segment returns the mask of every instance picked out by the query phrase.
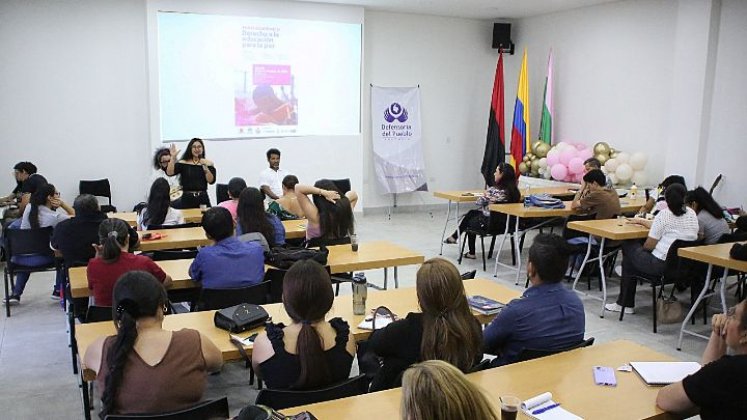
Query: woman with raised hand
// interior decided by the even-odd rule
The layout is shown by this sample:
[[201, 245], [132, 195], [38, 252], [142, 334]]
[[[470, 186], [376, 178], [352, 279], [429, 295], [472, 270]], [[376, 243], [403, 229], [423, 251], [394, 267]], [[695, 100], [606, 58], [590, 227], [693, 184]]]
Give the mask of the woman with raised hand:
[[216, 180], [216, 169], [212, 161], [205, 158], [205, 149], [202, 139], [194, 138], [188, 144], [186, 150], [177, 162], [177, 156], [179, 152], [174, 143], [170, 147], [171, 159], [168, 164], [166, 172], [168, 176], [180, 175], [180, 183], [182, 187], [182, 196], [177, 207], [182, 209], [189, 208], [196, 208], [202, 205], [210, 206], [210, 201], [207, 191], [208, 184], [214, 184]]
[[147, 230], [149, 226], [158, 225], [172, 225], [183, 224], [184, 220], [180, 211], [172, 207], [169, 193], [170, 189], [168, 182], [162, 178], [157, 178], [152, 184], [148, 197], [147, 205], [138, 212], [137, 221], [137, 226], [138, 230]]
[[348, 323], [340, 318], [324, 319], [332, 307], [334, 297], [329, 273], [318, 263], [312, 260], [303, 260], [295, 263], [285, 275], [283, 283], [282, 301], [286, 312], [292, 321], [290, 325], [267, 323], [265, 332], [260, 333], [254, 341], [252, 361], [255, 372], [264, 379], [268, 388], [283, 389], [317, 389], [348, 379], [356, 348], [356, 344]]
[[83, 361], [86, 367], [96, 372], [97, 390], [102, 400], [101, 420], [110, 414], [152, 414], [173, 411], [190, 407], [201, 401], [206, 385], [207, 373], [220, 370], [222, 363], [222, 353], [209, 339], [196, 330], [184, 329], [177, 331], [164, 330], [162, 325], [168, 302], [166, 290], [152, 275], [141, 271], [133, 271], [125, 274], [118, 280], [114, 288], [114, 302], [112, 313], [117, 332], [116, 336], [102, 337], [93, 342], [86, 351]]
[[[317, 238], [324, 242], [345, 238], [354, 233], [354, 220], [353, 211], [359, 196], [353, 191], [349, 191], [343, 195], [337, 187], [331, 180], [321, 179], [312, 186], [297, 184], [294, 189], [297, 196], [298, 202], [307, 219], [306, 236], [307, 241]], [[312, 194], [312, 200], [307, 196]]]
[[414, 365], [405, 371], [402, 382], [401, 415], [401, 420], [499, 420], [499, 416], [482, 390], [477, 386], [470, 382], [460, 370], [446, 362], [439, 360], [428, 360]]
[[393, 322], [381, 330], [374, 332], [369, 339], [369, 348], [384, 360], [371, 385], [371, 392], [400, 386], [402, 372], [410, 365], [420, 361], [437, 359], [449, 362], [464, 372], [468, 371], [482, 360], [483, 337], [480, 325], [469, 308], [461, 276], [453, 264], [443, 258], [433, 258], [423, 263], [416, 275], [416, 291], [421, 312], [411, 312], [403, 319]]
[[146, 256], [138, 255], [128, 252], [129, 240], [129, 226], [122, 219], [109, 218], [102, 221], [99, 227], [99, 245], [96, 246], [97, 252], [96, 256], [89, 261], [87, 268], [88, 287], [94, 300], [96, 306], [112, 306], [112, 291], [118, 279], [125, 273], [138, 270], [148, 272], [166, 287], [170, 285], [172, 281], [171, 277], [167, 274], [154, 262]]

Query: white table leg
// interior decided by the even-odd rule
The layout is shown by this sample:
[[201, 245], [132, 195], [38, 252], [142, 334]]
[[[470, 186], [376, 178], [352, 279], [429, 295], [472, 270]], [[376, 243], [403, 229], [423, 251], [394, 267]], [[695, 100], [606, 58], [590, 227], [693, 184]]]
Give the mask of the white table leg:
[[713, 265], [709, 264], [705, 278], [703, 287], [700, 293], [696, 299], [693, 303], [690, 309], [682, 322], [677, 345], [677, 350], [681, 350], [681, 345], [683, 338], [684, 333], [692, 334], [698, 336], [703, 337], [702, 335], [691, 332], [686, 330], [686, 326], [689, 321], [693, 315], [698, 305], [703, 299], [708, 289], [712, 272]]
[[581, 266], [580, 267], [575, 278], [571, 289], [575, 291], [577, 284], [584, 269], [587, 263], [591, 252], [592, 246], [591, 240], [592, 236], [590, 233], [589, 237], [589, 241], [587, 244], [587, 248], [585, 256]]
[[[600, 317], [604, 319], [605, 308], [607, 295], [606, 280], [606, 276], [604, 270], [603, 264], [604, 248], [606, 238], [602, 237], [599, 246], [599, 252], [598, 263], [600, 274], [600, 280], [602, 287], [602, 304]], [[591, 234], [589, 239], [591, 244], [592, 236], [591, 238]]]
[[440, 250], [439, 255], [443, 255], [443, 247], [445, 238], [445, 234], [447, 229], [449, 220], [450, 218], [451, 200], [449, 200], [448, 199], [446, 220], [445, 221], [441, 239]]
[[720, 296], [722, 308], [722, 313], [726, 314], [728, 309], [727, 308], [726, 303], [725, 292], [729, 269], [728, 268], [724, 268], [724, 273], [721, 280], [720, 292]]
[[506, 225], [502, 239], [500, 243], [497, 251], [495, 255], [494, 277], [497, 277], [497, 273], [499, 264], [499, 258], [507, 235], [511, 236], [510, 231], [510, 215], [506, 215]]
[[515, 285], [518, 285], [520, 276], [522, 263], [521, 260], [520, 239], [519, 230], [520, 221], [520, 217], [516, 216], [516, 222], [513, 240], [515, 244], [516, 264], [516, 276]]

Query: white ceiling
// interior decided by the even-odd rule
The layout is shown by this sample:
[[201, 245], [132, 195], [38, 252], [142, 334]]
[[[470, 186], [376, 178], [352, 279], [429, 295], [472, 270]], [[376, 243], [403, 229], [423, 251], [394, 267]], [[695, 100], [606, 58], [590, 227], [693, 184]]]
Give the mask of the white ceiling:
[[300, 1], [361, 6], [368, 10], [374, 10], [458, 17], [489, 20], [506, 19], [513, 19], [544, 14], [599, 4], [612, 2], [620, 0], [296, 0]]

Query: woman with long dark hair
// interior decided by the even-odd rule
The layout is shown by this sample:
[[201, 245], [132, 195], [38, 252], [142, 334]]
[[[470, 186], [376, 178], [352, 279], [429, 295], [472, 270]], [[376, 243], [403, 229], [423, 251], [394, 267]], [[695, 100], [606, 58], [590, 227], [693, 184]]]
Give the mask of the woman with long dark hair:
[[194, 138], [188, 143], [186, 150], [177, 162], [177, 156], [179, 152], [174, 143], [170, 147], [171, 160], [168, 164], [166, 172], [168, 176], [180, 175], [180, 183], [182, 187], [182, 195], [178, 205], [174, 204], [179, 208], [196, 208], [202, 205], [210, 206], [210, 200], [207, 193], [207, 188], [208, 184], [214, 184], [216, 180], [216, 169], [212, 161], [205, 158], [205, 149], [202, 139]]
[[118, 278], [127, 272], [136, 270], [148, 272], [165, 285], [169, 286], [172, 280], [162, 269], [149, 258], [143, 255], [138, 255], [128, 252], [129, 238], [129, 226], [122, 219], [109, 218], [102, 221], [99, 227], [99, 243], [96, 257], [90, 260], [87, 267], [88, 286], [97, 306], [112, 306], [112, 291]]
[[[277, 216], [265, 212], [262, 194], [257, 188], [252, 187], [248, 187], [243, 190], [239, 196], [237, 211], [237, 216], [238, 222], [236, 228], [237, 235], [242, 236], [246, 234], [260, 233], [270, 247], [281, 246], [285, 245], [285, 230], [283, 225]], [[254, 238], [242, 237], [241, 240], [252, 240]], [[258, 240], [262, 243], [262, 238]]]
[[[353, 211], [359, 196], [353, 191], [348, 191], [343, 195], [338, 188], [331, 180], [321, 179], [312, 186], [297, 184], [294, 189], [300, 206], [307, 218], [306, 241], [317, 238], [323, 241], [330, 241], [348, 237], [354, 233], [354, 220]], [[308, 195], [312, 195], [312, 199], [308, 199]]]
[[167, 174], [168, 165], [171, 160], [171, 153], [168, 147], [160, 147], [154, 152], [153, 163], [154, 171], [151, 177], [151, 181], [154, 181], [159, 178], [163, 178], [168, 182], [170, 189], [170, 196], [172, 200], [176, 200], [181, 197], [182, 188], [179, 182], [179, 175], [171, 176]]
[[632, 223], [649, 228], [649, 233], [644, 243], [637, 240], [624, 241], [622, 247], [623, 254], [621, 288], [617, 301], [606, 305], [606, 311], [619, 312], [625, 307], [625, 313], [634, 313], [636, 287], [638, 282], [635, 275], [647, 275], [654, 276], [661, 275], [665, 272], [667, 255], [672, 244], [675, 240], [693, 241], [697, 240], [699, 227], [697, 216], [693, 210], [685, 205], [686, 188], [680, 183], [672, 183], [664, 192], [666, 207], [659, 211], [653, 221], [638, 217], [631, 219]]
[[170, 225], [183, 224], [184, 220], [180, 211], [171, 207], [170, 192], [170, 188], [168, 183], [164, 178], [159, 178], [153, 181], [148, 197], [147, 205], [138, 212], [137, 223], [138, 230], [147, 230], [149, 226], [156, 225]]
[[313, 389], [326, 386], [348, 378], [355, 352], [356, 344], [347, 322], [340, 318], [324, 319], [332, 306], [334, 298], [330, 277], [324, 267], [312, 260], [303, 260], [295, 263], [284, 276], [282, 300], [286, 312], [293, 322], [289, 325], [270, 323], [266, 325], [266, 331], [258, 335], [253, 345], [252, 363], [259, 376], [263, 377], [268, 388], [287, 389]]
[[[74, 215], [74, 210], [60, 199], [60, 195], [53, 184], [42, 184], [30, 197], [29, 205], [25, 207], [21, 221], [20, 229], [35, 229], [55, 226], [60, 222]], [[12, 291], [7, 300], [3, 300], [4, 304], [15, 305], [20, 304], [20, 299], [31, 274], [27, 272], [18, 272], [15, 276], [15, 283]], [[13, 256], [13, 262], [22, 265], [32, 267], [38, 267], [52, 264], [55, 260], [51, 257], [40, 255]], [[52, 295], [52, 299], [59, 299], [59, 292], [63, 277], [58, 272]], [[65, 211], [59, 211], [60, 207]]]
[[205, 389], [207, 373], [220, 370], [222, 359], [220, 350], [206, 337], [196, 330], [184, 329], [177, 331], [164, 330], [162, 326], [168, 303], [166, 290], [152, 275], [141, 271], [132, 271], [121, 276], [114, 288], [114, 299], [112, 313], [117, 335], [99, 338], [87, 348], [84, 358], [84, 366], [96, 372], [97, 389], [102, 400], [101, 420], [110, 414], [121, 414], [160, 413], [187, 408], [199, 402]]
[[688, 192], [685, 198], [686, 204], [695, 211], [698, 219], [699, 229], [698, 235], [699, 239], [703, 239], [705, 244], [716, 244], [722, 235], [730, 233], [730, 229], [727, 221], [725, 220], [723, 211], [721, 207], [713, 198], [710, 193], [702, 187], [697, 187], [696, 189]]
[[[491, 217], [489, 208], [490, 204], [505, 203], [516, 203], [521, 201], [521, 194], [518, 189], [518, 181], [513, 167], [509, 164], [502, 162], [497, 167], [495, 173], [495, 185], [488, 188], [476, 201], [478, 208], [471, 210], [465, 214], [459, 226], [461, 232], [471, 229], [481, 230], [485, 229], [489, 226]], [[476, 235], [473, 233], [468, 233], [468, 251], [463, 257], [470, 259], [476, 259], [475, 248]], [[444, 242], [449, 244], [453, 244], [457, 243], [458, 237], [458, 232], [454, 231]], [[505, 226], [505, 220], [502, 225]]]
[[402, 372], [413, 363], [435, 359], [447, 361], [464, 372], [468, 372], [471, 368], [482, 360], [482, 331], [479, 323], [470, 310], [461, 277], [456, 267], [446, 259], [434, 258], [425, 262], [418, 271], [416, 277], [416, 289], [421, 313], [408, 313], [405, 319], [396, 321], [370, 336], [369, 345], [373, 352], [383, 359], [383, 365], [372, 381], [371, 391], [393, 388], [400, 385]]

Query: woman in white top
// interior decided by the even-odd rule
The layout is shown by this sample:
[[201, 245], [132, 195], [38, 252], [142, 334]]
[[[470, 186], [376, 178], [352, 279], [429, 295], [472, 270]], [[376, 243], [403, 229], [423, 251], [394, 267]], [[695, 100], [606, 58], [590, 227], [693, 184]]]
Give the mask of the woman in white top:
[[154, 155], [153, 162], [154, 171], [151, 177], [151, 182], [159, 178], [163, 178], [169, 183], [170, 189], [170, 195], [172, 200], [178, 199], [181, 195], [180, 175], [169, 176], [166, 172], [171, 158], [170, 149], [163, 147], [157, 149]]
[[137, 219], [138, 230], [147, 230], [149, 226], [158, 225], [170, 225], [183, 224], [184, 220], [180, 211], [170, 207], [169, 186], [168, 182], [164, 179], [159, 178], [154, 181], [151, 187], [146, 206], [139, 213]]
[[623, 257], [621, 287], [621, 291], [616, 303], [610, 303], [605, 306], [608, 311], [619, 312], [625, 307], [625, 313], [634, 313], [635, 299], [635, 293], [637, 282], [634, 276], [639, 275], [647, 275], [656, 276], [664, 273], [668, 251], [673, 242], [677, 240], [693, 241], [697, 239], [699, 229], [697, 216], [691, 208], [685, 206], [685, 198], [686, 190], [683, 185], [676, 183], [669, 186], [664, 192], [667, 208], [661, 210], [652, 221], [636, 217], [631, 222], [650, 228], [646, 241], [641, 244], [638, 240], [626, 241], [622, 244]]
[[686, 196], [686, 204], [696, 212], [699, 224], [699, 239], [703, 239], [705, 244], [714, 244], [718, 242], [722, 235], [730, 233], [730, 229], [728, 223], [724, 217], [724, 213], [721, 207], [703, 187], [699, 187], [694, 190], [688, 192]]

